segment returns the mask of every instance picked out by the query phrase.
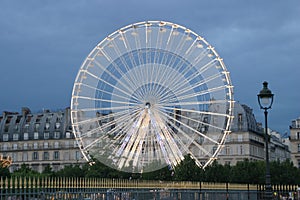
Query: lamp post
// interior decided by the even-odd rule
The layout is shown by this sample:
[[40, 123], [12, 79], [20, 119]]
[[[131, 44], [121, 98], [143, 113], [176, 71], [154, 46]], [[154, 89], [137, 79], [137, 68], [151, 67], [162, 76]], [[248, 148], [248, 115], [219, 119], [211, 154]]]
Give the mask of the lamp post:
[[264, 110], [265, 120], [265, 138], [266, 158], [266, 167], [265, 194], [265, 199], [272, 199], [273, 194], [272, 193], [271, 177], [270, 170], [269, 156], [268, 141], [268, 127], [267, 123], [268, 109], [271, 109], [271, 107], [273, 103], [274, 93], [273, 95], [270, 89], [268, 89], [268, 83], [265, 81], [263, 84], [263, 88], [257, 96], [258, 96], [258, 101], [260, 108]]

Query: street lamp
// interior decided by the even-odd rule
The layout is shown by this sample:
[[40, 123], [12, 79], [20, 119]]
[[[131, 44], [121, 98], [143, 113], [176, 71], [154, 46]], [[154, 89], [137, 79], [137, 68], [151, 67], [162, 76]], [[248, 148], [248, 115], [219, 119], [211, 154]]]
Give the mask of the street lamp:
[[263, 84], [263, 88], [257, 96], [258, 96], [258, 101], [260, 108], [264, 110], [265, 120], [265, 137], [266, 157], [266, 171], [265, 194], [265, 199], [272, 199], [273, 194], [272, 193], [271, 177], [270, 170], [269, 156], [268, 141], [268, 130], [267, 121], [268, 109], [271, 109], [271, 107], [273, 103], [274, 93], [273, 95], [270, 89], [268, 89], [268, 83], [265, 81]]

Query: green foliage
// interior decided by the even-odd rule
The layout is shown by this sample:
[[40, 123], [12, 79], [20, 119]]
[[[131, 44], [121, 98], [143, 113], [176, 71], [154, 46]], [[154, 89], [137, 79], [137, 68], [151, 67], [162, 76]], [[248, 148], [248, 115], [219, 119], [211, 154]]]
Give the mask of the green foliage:
[[205, 177], [204, 181], [209, 182], [230, 182], [231, 170], [231, 166], [229, 165], [222, 165], [218, 164], [216, 161], [212, 163], [213, 164], [209, 166], [205, 169], [204, 176]]
[[174, 173], [174, 171], [170, 170], [168, 166], [163, 168], [162, 169], [151, 172], [143, 173], [142, 175], [142, 179], [147, 180], [161, 180], [168, 181], [172, 180]]
[[51, 165], [47, 165], [43, 171], [41, 175], [41, 176], [48, 177], [54, 177], [55, 175], [55, 173], [50, 166]]
[[10, 177], [10, 173], [8, 168], [6, 167], [4, 167], [4, 168], [0, 166], [0, 177]]
[[203, 172], [202, 169], [197, 166], [195, 162], [191, 157], [190, 155], [186, 155], [184, 158], [184, 160], [179, 163], [180, 164], [176, 166], [175, 171], [174, 180], [183, 181], [202, 181]]
[[273, 184], [299, 184], [300, 176], [300, 170], [296, 168], [290, 160], [283, 161], [285, 162], [274, 161], [270, 163], [270, 172], [272, 176], [272, 180], [271, 180]]
[[263, 184], [265, 179], [264, 180], [265, 174], [265, 163], [261, 161], [249, 161], [247, 158], [246, 160], [237, 162], [237, 164], [236, 165], [232, 167], [231, 180], [231, 182], [238, 183], [242, 183], [259, 184]]
[[40, 174], [32, 169], [31, 168], [30, 169], [28, 165], [24, 164], [22, 164], [20, 168], [17, 170], [13, 172], [12, 176], [15, 177], [36, 177], [40, 176]]
[[72, 165], [66, 166], [61, 170], [57, 171], [56, 174], [57, 177], [85, 177], [85, 173], [81, 167], [77, 164], [76, 165]]
[[[265, 184], [265, 170], [266, 166], [264, 161], [252, 161], [246, 160], [238, 162], [235, 166], [225, 165], [221, 165], [216, 162], [213, 163], [204, 170], [198, 167], [193, 159], [187, 154], [183, 160], [173, 169], [166, 167], [156, 171], [139, 174], [140, 173], [128, 173], [119, 171], [111, 168], [96, 160], [95, 160], [93, 165], [86, 164], [82, 166], [77, 164], [68, 166], [61, 170], [56, 172], [53, 171], [50, 166], [47, 166], [41, 174], [29, 168], [30, 167], [22, 163], [21, 168], [10, 174], [7, 168], [0, 168], [0, 175], [4, 177], [9, 177], [10, 175], [13, 177], [35, 177], [39, 176], [50, 177], [72, 177], [105, 178], [132, 179], [154, 180], [169, 181], [173, 180], [176, 181], [191, 181], [214, 182], [243, 183], [256, 184]], [[300, 184], [300, 169], [296, 168], [290, 160], [283, 161], [285, 162], [274, 161], [270, 162], [271, 180], [272, 184]]]

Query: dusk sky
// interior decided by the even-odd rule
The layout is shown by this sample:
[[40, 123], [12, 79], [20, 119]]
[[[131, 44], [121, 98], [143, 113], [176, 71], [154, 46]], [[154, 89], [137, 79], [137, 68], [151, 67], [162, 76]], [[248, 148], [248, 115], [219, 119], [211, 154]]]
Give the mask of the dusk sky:
[[55, 110], [69, 107], [74, 80], [82, 63], [92, 49], [109, 34], [127, 25], [141, 21], [154, 20], [160, 20], [172, 22], [187, 27], [206, 39], [216, 50], [223, 59], [227, 68], [230, 72], [232, 82], [234, 86], [234, 100], [252, 108], [258, 122], [264, 122], [263, 110], [259, 110], [257, 95], [262, 88], [263, 81], [269, 81], [269, 87], [275, 95], [274, 104], [269, 113], [269, 127], [282, 133], [289, 132], [289, 126], [292, 120], [300, 117], [300, 90], [299, 86], [300, 70], [300, 0], [281, 1], [267, 0], [262, 1], [220, 0], [205, 1], [201, 0], [187, 0], [183, 1], [167, 0], [153, 0], [149, 1], [135, 0], [58, 0], [45, 0], [41, 1], [33, 0], [0, 0], [0, 112], [5, 111], [20, 112], [22, 107], [29, 107], [34, 113], [45, 109]]

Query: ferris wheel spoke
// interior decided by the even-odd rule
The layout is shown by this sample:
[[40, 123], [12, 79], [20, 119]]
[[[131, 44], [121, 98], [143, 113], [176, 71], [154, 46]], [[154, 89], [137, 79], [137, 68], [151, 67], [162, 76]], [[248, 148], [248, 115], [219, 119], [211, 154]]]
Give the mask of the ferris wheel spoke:
[[[91, 86], [84, 83], [79, 83], [74, 85], [78, 85], [78, 87], [76, 87], [77, 91], [78, 89], [80, 93], [81, 91], [82, 90], [86, 88], [87, 89], [92, 89], [90, 90], [95, 91], [105, 95], [111, 95], [111, 93], [106, 91], [102, 89], [100, 89], [96, 87]], [[115, 95], [113, 96], [120, 98], [118, 99], [122, 99], [128, 101], [129, 97], [124, 95], [113, 94]], [[73, 96], [82, 96], [80, 95], [79, 94], [79, 93], [76, 95]], [[137, 99], [133, 99], [136, 100], [136, 104], [138, 102]]]
[[159, 134], [163, 141], [164, 141], [167, 152], [171, 155], [170, 159], [172, 160], [176, 160], [178, 163], [183, 157], [181, 152], [180, 152], [178, 147], [176, 143], [168, 129], [165, 125], [161, 118], [160, 119], [159, 115], [150, 113], [151, 123], [152, 121], [153, 126], [156, 126], [153, 128], [159, 128], [158, 134]]
[[[181, 138], [178, 136], [177, 135], [170, 127], [167, 127], [169, 131], [179, 145], [181, 149], [182, 147], [183, 151], [184, 152], [185, 152], [191, 155], [193, 155], [193, 154], [186, 144], [183, 143]], [[200, 165], [201, 167], [201, 164]]]
[[[186, 68], [185, 66], [185, 70], [182, 71], [182, 77], [185, 77], [186, 80], [184, 83], [185, 84], [179, 84], [179, 83], [175, 77], [170, 79], [174, 82], [171, 82], [173, 90], [177, 91], [178, 90], [181, 88], [185, 88], [187, 83], [190, 84], [191, 84], [191, 82], [194, 78], [199, 77], [199, 75], [209, 68], [206, 68], [211, 65], [214, 61], [213, 60], [208, 63], [205, 66], [201, 65], [201, 68], [196, 71], [195, 73], [191, 73], [190, 77], [187, 77], [186, 78], [187, 74], [191, 72], [191, 70], [203, 59], [197, 59], [194, 64], [189, 64]], [[206, 51], [206, 54], [201, 55], [201, 58], [207, 56], [208, 53]], [[183, 67], [182, 65], [181, 67]], [[187, 86], [189, 86], [188, 84]]]
[[[194, 79], [203, 73], [211, 67], [216, 67], [213, 65], [216, 60], [217, 59], [214, 59], [204, 65], [200, 66], [198, 67], [200, 67], [195, 73], [191, 73], [189, 77], [186, 77], [186, 81], [188, 81], [185, 83], [191, 83], [193, 79]], [[186, 87], [182, 84], [177, 83], [179, 82], [172, 82], [173, 86], [173, 90], [177, 91], [178, 90], [181, 88], [185, 88]], [[186, 75], [188, 74], [183, 74]], [[193, 66], [195, 66], [194, 64]], [[174, 80], [173, 78], [172, 80]]]
[[[112, 135], [112, 133], [113, 133], [120, 129], [120, 127], [119, 126], [115, 126], [115, 122], [113, 121], [109, 121], [111, 122], [106, 123], [101, 127], [97, 128], [87, 132], [86, 133], [81, 135], [81, 137], [85, 137], [86, 135], [90, 135], [97, 132], [101, 131], [103, 134], [100, 135], [107, 136]], [[85, 150], [87, 150], [92, 147], [99, 142], [102, 138], [101, 136], [100, 138], [96, 139], [91, 143], [88, 145], [86, 145]], [[114, 128], [110, 128], [110, 130], [106, 132], [102, 131], [110, 127], [114, 126]], [[120, 117], [126, 119], [127, 117], [127, 115], [122, 116], [124, 117]], [[100, 128], [102, 129], [99, 129]]]
[[[125, 133], [128, 133], [130, 131], [130, 127], [132, 127], [136, 119], [140, 112], [141, 111], [137, 111], [130, 115], [128, 113], [126, 116], [122, 117], [122, 122], [124, 122], [125, 123], [121, 123], [115, 124], [118, 126], [119, 130], [119, 132], [112, 138], [119, 144], [123, 144], [124, 142], [124, 141], [128, 135]], [[118, 149], [114, 147], [114, 149], [113, 151], [115, 156]], [[109, 148], [111, 149], [112, 144], [109, 144]], [[119, 146], [118, 144], [117, 146]], [[105, 146], [104, 148], [106, 148]], [[120, 119], [119, 120], [120, 122]]]
[[[202, 133], [195, 128], [187, 125], [188, 124], [183, 123], [179, 120], [175, 119], [177, 118], [172, 118], [172, 120], [173, 120], [186, 128], [191, 131], [198, 134], [199, 135], [206, 138], [207, 139], [211, 141], [211, 142], [215, 144], [219, 144], [219, 142], [213, 139]], [[166, 117], [167, 117], [169, 116], [165, 113], [160, 111], [160, 113], [164, 115]], [[190, 118], [190, 120], [196, 121], [194, 120]], [[170, 120], [167, 122], [171, 122]]]
[[[230, 115], [229, 114], [225, 114], [220, 112], [221, 113], [215, 112], [202, 110], [198, 110], [190, 109], [180, 108], [181, 112], [188, 112], [197, 114], [209, 116], [213, 116], [228, 117], [229, 119]], [[163, 106], [159, 108], [170, 109], [174, 109], [174, 107]]]
[[[92, 73], [88, 71], [84, 70], [80, 71], [83, 72], [85, 74], [87, 74], [94, 79], [95, 79], [102, 82], [111, 87], [128, 96], [132, 97], [132, 95], [131, 94], [127, 92], [122, 89], [119, 88], [105, 80], [100, 78]], [[136, 100], [138, 100], [137, 98]]]
[[[121, 33], [121, 37], [123, 38], [124, 44], [128, 50], [129, 54], [128, 52], [128, 57], [130, 62], [132, 66], [136, 66], [140, 65], [140, 62], [136, 62], [135, 57], [134, 51], [135, 52], [137, 51], [131, 47], [133, 46], [128, 43], [129, 38], [127, 38], [126, 33], [125, 35], [123, 30]], [[136, 77], [134, 79], [136, 83], [140, 82], [139, 80], [142, 75], [141, 73], [137, 73], [140, 71], [135, 71], [131, 70], [132, 74], [132, 77]], [[139, 94], [139, 98], [141, 95], [138, 90], [137, 93]], [[140, 61], [139, 59], [138, 61]]]
[[120, 116], [122, 116], [128, 113], [128, 110], [124, 110], [122, 111], [116, 112], [103, 115], [98, 116], [98, 114], [96, 117], [87, 119], [85, 120], [74, 122], [73, 121], [73, 125], [78, 125], [91, 123], [96, 122], [100, 122], [98, 121], [104, 120], [104, 121], [113, 117]]
[[182, 94], [190, 91], [193, 92], [193, 90], [202, 86], [203, 86], [208, 83], [216, 79], [221, 77], [223, 75], [221, 74], [217, 74], [213, 75], [195, 84], [191, 84], [187, 86], [189, 87], [185, 87], [180, 90], [179, 91], [179, 87], [176, 93], [179, 97]]
[[[186, 100], [192, 98], [198, 97], [208, 94], [213, 94], [214, 92], [223, 91], [227, 88], [226, 86], [222, 85], [223, 86], [219, 86], [205, 90], [200, 91], [196, 93], [196, 92], [191, 94], [183, 95], [185, 96], [180, 96], [175, 99], [171, 99], [170, 102], [175, 101], [175, 100], [178, 101]], [[215, 97], [210, 97], [213, 98]]]
[[[194, 106], [200, 105], [206, 105], [221, 104], [228, 102], [228, 100], [211, 100], [207, 101], [193, 101], [195, 102], [190, 101], [182, 102], [168, 103], [167, 105], [172, 107], [175, 106], [175, 107], [177, 106], [196, 105]], [[157, 104], [160, 106], [161, 106], [161, 104]]]
[[[127, 78], [121, 70], [118, 70], [118, 66], [113, 62], [112, 64], [118, 73], [123, 77], [124, 77], [123, 81], [119, 81], [120, 85], [122, 85], [129, 93], [133, 93], [135, 89], [134, 87], [135, 85], [132, 81]], [[114, 75], [114, 74], [107, 70], [105, 72], [116, 81], [120, 80], [119, 79], [119, 78]], [[105, 70], [105, 68], [95, 59], [94, 63], [102, 70]], [[103, 50], [102, 53], [104, 53]]]
[[[134, 86], [135, 89], [139, 87], [138, 86], [136, 83], [138, 83], [138, 81], [137, 77], [140, 77], [134, 73], [128, 73], [128, 83]], [[129, 68], [128, 64], [124, 58], [121, 54], [120, 50], [119, 50], [117, 45], [114, 43], [115, 50], [118, 55], [118, 56], [122, 62], [123, 66], [125, 67], [127, 72], [131, 71], [130, 70], [130, 66]], [[132, 63], [132, 60], [131, 61]], [[124, 73], [123, 74], [124, 76]]]
[[[128, 101], [120, 101], [108, 99], [96, 98], [89, 97], [85, 96], [74, 96], [72, 97], [76, 99], [80, 99], [96, 102], [96, 103], [99, 102], [105, 102], [119, 104], [124, 105], [128, 105], [128, 108], [131, 108], [135, 106], [136, 104], [130, 103], [134, 105], [134, 106], [129, 106], [128, 103], [129, 105]], [[95, 109], [97, 109], [96, 107]]]
[[[202, 121], [202, 119], [197, 119], [193, 118], [183, 115], [178, 114], [177, 117], [183, 119], [187, 120], [187, 122], [195, 123], [200, 124], [197, 126], [197, 130], [199, 126], [200, 125], [204, 126], [213, 128], [221, 131], [225, 131], [226, 130], [222, 127], [217, 126], [212, 124], [210, 124], [206, 122]], [[179, 120], [175, 121], [180, 125], [182, 124], [187, 125], [187, 123], [182, 122], [184, 121]], [[208, 137], [205, 134], [200, 131], [199, 130], [199, 134], [204, 137]], [[174, 115], [175, 114], [169, 111], [164, 111], [170, 115]], [[169, 117], [168, 120], [172, 120], [174, 119]]]
[[[181, 134], [189, 141], [196, 146], [203, 152], [207, 155], [211, 156], [213, 155], [209, 152], [203, 147], [194, 140], [195, 139], [191, 137], [187, 134], [180, 128], [176, 126], [176, 124], [174, 122], [170, 121], [167, 122], [170, 123], [173, 127], [177, 127], [177, 130], [180, 134]], [[208, 140], [212, 140], [212, 139], [206, 136]], [[215, 143], [217, 142], [213, 140], [212, 142]], [[184, 144], [184, 146], [187, 146], [187, 144]], [[164, 113], [161, 114], [165, 115]], [[166, 117], [168, 117], [167, 115]]]

